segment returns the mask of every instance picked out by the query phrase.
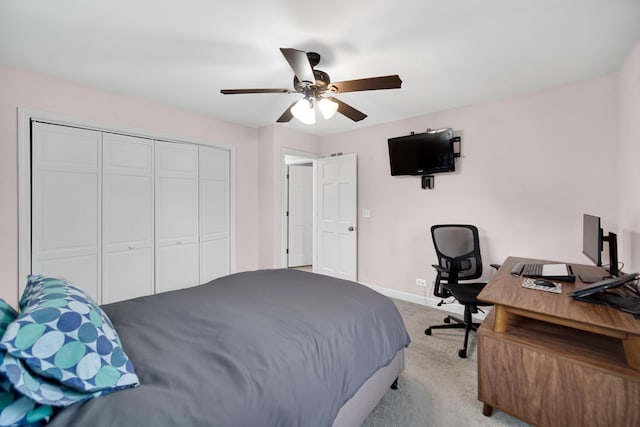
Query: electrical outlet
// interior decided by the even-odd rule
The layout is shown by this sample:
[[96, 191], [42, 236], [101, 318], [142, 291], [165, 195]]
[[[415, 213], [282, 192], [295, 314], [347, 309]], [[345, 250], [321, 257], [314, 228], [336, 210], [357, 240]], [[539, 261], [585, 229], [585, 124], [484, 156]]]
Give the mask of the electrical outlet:
[[416, 285], [420, 287], [426, 287], [426, 280], [421, 278], [416, 278]]

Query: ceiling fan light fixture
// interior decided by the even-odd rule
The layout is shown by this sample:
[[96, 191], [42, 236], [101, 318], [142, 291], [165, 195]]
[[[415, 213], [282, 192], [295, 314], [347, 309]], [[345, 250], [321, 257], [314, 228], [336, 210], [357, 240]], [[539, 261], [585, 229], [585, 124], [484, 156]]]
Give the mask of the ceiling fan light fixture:
[[301, 122], [305, 124], [315, 124], [315, 110], [311, 99], [305, 97], [292, 106], [290, 110], [293, 116]]
[[324, 119], [330, 119], [337, 111], [339, 107], [337, 103], [331, 100], [326, 98], [322, 98], [318, 103], [318, 107]]

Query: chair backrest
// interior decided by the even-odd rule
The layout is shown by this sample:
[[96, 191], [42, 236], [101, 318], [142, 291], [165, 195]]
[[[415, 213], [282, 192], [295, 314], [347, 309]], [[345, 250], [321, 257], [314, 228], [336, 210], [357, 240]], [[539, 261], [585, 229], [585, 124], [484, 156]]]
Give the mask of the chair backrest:
[[478, 230], [476, 226], [463, 224], [444, 224], [431, 226], [431, 232], [434, 245], [438, 258], [438, 264], [442, 267], [452, 272], [451, 276], [447, 273], [441, 273], [440, 278], [448, 281], [471, 280], [480, 278], [482, 274], [482, 263], [480, 250]]

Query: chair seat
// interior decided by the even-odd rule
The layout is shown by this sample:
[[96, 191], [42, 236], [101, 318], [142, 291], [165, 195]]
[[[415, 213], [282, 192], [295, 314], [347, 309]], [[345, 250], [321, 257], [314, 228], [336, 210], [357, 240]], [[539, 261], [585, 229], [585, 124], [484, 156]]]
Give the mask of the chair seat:
[[454, 297], [460, 304], [464, 305], [489, 306], [493, 304], [489, 303], [485, 303], [477, 299], [478, 294], [481, 292], [485, 285], [485, 283], [467, 283], [463, 284], [445, 284], [444, 287], [447, 288]]

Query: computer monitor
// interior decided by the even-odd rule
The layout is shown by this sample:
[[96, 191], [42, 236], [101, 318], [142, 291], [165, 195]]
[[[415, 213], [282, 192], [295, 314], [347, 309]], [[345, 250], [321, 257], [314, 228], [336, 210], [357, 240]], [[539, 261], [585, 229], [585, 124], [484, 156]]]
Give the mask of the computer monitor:
[[619, 273], [618, 267], [617, 246], [617, 234], [609, 232], [605, 237], [601, 225], [600, 217], [583, 213], [583, 252], [596, 266], [602, 266], [602, 260], [601, 253], [603, 250], [603, 242], [608, 242], [609, 256], [609, 266], [608, 270], [611, 276], [617, 277]]

